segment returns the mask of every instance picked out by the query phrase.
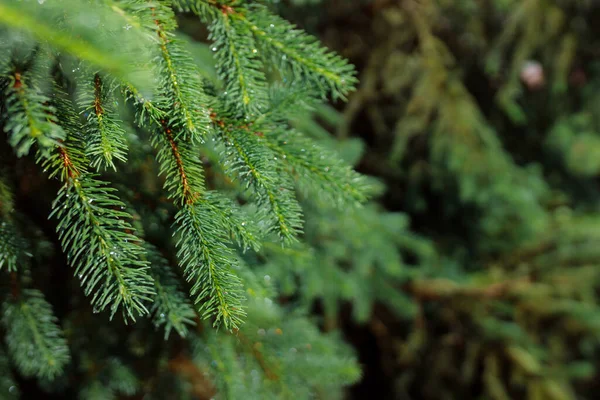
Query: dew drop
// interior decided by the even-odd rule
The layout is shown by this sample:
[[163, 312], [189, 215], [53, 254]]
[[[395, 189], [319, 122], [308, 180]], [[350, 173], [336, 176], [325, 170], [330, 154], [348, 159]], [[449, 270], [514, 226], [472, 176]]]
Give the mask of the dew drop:
[[271, 278], [269, 275], [266, 275], [265, 274], [264, 279], [266, 282], [270, 282]]
[[213, 47], [212, 50], [214, 52], [218, 51], [217, 50], [217, 47]]
[[[17, 389], [16, 386], [9, 386], [11, 387], [7, 390], [11, 393], [15, 393]], [[43, 0], [41, 0], [40, 4], [43, 3]]]

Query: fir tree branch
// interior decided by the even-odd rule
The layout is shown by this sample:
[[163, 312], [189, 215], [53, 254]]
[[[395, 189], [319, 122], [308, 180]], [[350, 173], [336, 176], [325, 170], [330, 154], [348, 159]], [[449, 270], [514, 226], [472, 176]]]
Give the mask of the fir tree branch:
[[335, 203], [340, 207], [358, 205], [367, 201], [372, 190], [364, 177], [356, 172], [335, 154], [320, 146], [299, 132], [291, 130], [284, 131], [275, 129], [265, 135], [265, 143], [285, 165], [289, 172], [298, 178], [304, 189]]
[[189, 143], [180, 140], [176, 140], [172, 128], [167, 120], [162, 119], [160, 122], [159, 132], [155, 132], [152, 138], [153, 144], [158, 151], [157, 157], [160, 167], [160, 173], [166, 176], [164, 187], [170, 198], [179, 204], [194, 204], [205, 190], [203, 170], [201, 162]]
[[281, 70], [290, 69], [295, 77], [301, 81], [306, 80], [316, 84], [321, 91], [330, 90], [334, 98], [345, 98], [348, 93], [353, 90], [358, 81], [355, 76], [356, 73], [353, 66], [340, 56], [323, 48], [317, 39], [307, 34], [284, 19], [271, 13], [266, 7], [258, 4], [252, 4], [246, 13], [236, 13], [235, 17], [250, 30], [261, 44], [263, 49], [269, 53], [270, 58], [274, 65], [278, 65]]
[[225, 223], [219, 208], [210, 206], [211, 201], [202, 194], [205, 192], [201, 162], [188, 143], [177, 140], [174, 136], [168, 121], [162, 120], [160, 126], [155, 128], [153, 135], [153, 143], [158, 149], [157, 159], [159, 163], [161, 174], [166, 175], [164, 186], [169, 196], [181, 207], [176, 216], [178, 257], [187, 281], [194, 280], [191, 292], [195, 297], [195, 303], [201, 303], [199, 310], [203, 318], [214, 316], [216, 325], [223, 322], [228, 329], [234, 328], [241, 322], [244, 315], [241, 302], [243, 298], [240, 279], [233, 272], [236, 266], [232, 251], [225, 245], [232, 240], [226, 236], [227, 230], [222, 229], [231, 226], [231, 222]]
[[64, 368], [70, 360], [70, 356], [66, 341], [50, 306], [39, 291], [31, 289], [24, 289], [17, 298], [7, 301], [3, 305], [3, 310], [2, 322], [6, 330], [6, 339], [7, 347], [20, 372], [27, 377], [34, 376], [51, 380], [62, 373]]
[[242, 250], [246, 250], [251, 248], [255, 251], [259, 250], [262, 244], [261, 239], [263, 235], [256, 231], [256, 224], [250, 222], [251, 217], [241, 210], [238, 204], [231, 200], [214, 191], [207, 191], [199, 201], [202, 207], [209, 209], [219, 221], [226, 231], [231, 240], [235, 240]]
[[217, 62], [217, 72], [220, 79], [225, 82], [226, 91], [223, 95], [226, 108], [238, 115], [254, 116], [259, 114], [265, 109], [267, 101], [267, 86], [262, 63], [258, 57], [256, 45], [250, 33], [244, 30], [230, 8], [223, 8], [222, 11], [209, 27], [210, 31], [209, 39], [213, 40], [213, 48]]
[[90, 160], [90, 166], [99, 170], [103, 168], [111, 168], [116, 171], [113, 158], [123, 162], [127, 160], [126, 154], [128, 149], [125, 137], [125, 131], [122, 126], [123, 122], [119, 120], [110, 103], [115, 101], [110, 89], [98, 72], [91, 76], [85, 75], [86, 85], [79, 89], [78, 102], [82, 113], [86, 119], [85, 129], [86, 135], [86, 155]]
[[34, 88], [33, 82], [29, 83], [26, 79], [31, 76], [14, 68], [1, 74], [9, 79], [4, 92], [5, 106], [4, 119], [6, 119], [5, 129], [9, 134], [9, 142], [15, 149], [17, 156], [27, 155], [34, 143], [38, 144], [41, 151], [46, 153], [55, 146], [65, 137], [64, 131], [57, 123], [53, 108], [48, 105], [49, 99]]
[[171, 127], [177, 131], [177, 139], [181, 133], [184, 140], [203, 140], [207, 133], [210, 122], [208, 108], [208, 99], [201, 88], [200, 76], [190, 56], [173, 34], [166, 29], [174, 29], [176, 25], [171, 11], [162, 7], [153, 9], [156, 32], [158, 36], [161, 55], [159, 74], [163, 98], [157, 105], [167, 113]]
[[266, 208], [268, 212], [267, 217], [273, 221], [272, 225], [269, 229], [277, 232], [283, 240], [290, 242], [294, 241], [296, 236], [302, 229], [302, 216], [301, 209], [295, 198], [291, 183], [283, 176], [277, 174], [277, 158], [264, 143], [260, 136], [249, 132], [244, 127], [238, 128], [232, 125], [227, 125], [222, 121], [217, 121], [217, 125], [220, 126], [219, 133], [226, 146], [222, 155], [227, 161], [225, 165], [229, 172], [238, 175], [247, 187], [253, 187], [258, 199], [260, 209]]
[[51, 169], [50, 176], [60, 176], [64, 183], [53, 204], [52, 216], [56, 217], [58, 221], [57, 231], [63, 248], [68, 256], [69, 263], [76, 267], [75, 273], [80, 279], [86, 295], [93, 294], [91, 302], [97, 312], [109, 307], [111, 311], [111, 319], [121, 306], [124, 319], [135, 321], [136, 314], [143, 315], [149, 313], [144, 304], [153, 294], [152, 279], [149, 275], [147, 263], [140, 260], [143, 252], [139, 239], [131, 233], [130, 214], [124, 211], [125, 206], [114, 194], [115, 190], [98, 180], [95, 174], [87, 172], [87, 160], [84, 153], [80, 125], [70, 102], [59, 92], [56, 97], [57, 109], [64, 127], [68, 133], [67, 142], [48, 158], [41, 157], [40, 161], [45, 169]]
[[223, 323], [227, 329], [237, 328], [243, 321], [245, 314], [242, 304], [244, 297], [241, 281], [234, 271], [239, 267], [231, 249], [226, 246], [228, 240], [210, 209], [204, 208], [201, 204], [195, 205], [188, 204], [179, 211], [175, 218], [177, 225], [176, 233], [179, 238], [177, 243], [178, 251], [177, 255], [185, 271], [186, 279], [194, 282], [190, 292], [195, 298], [195, 303], [200, 303], [199, 312], [202, 318], [215, 317], [215, 326]]
[[126, 220], [131, 216], [127, 213], [119, 210], [125, 207], [105, 184], [95, 179], [93, 175], [85, 174], [69, 181], [60, 191], [54, 203], [52, 216], [56, 217], [59, 222], [57, 230], [63, 247], [68, 253], [70, 263], [76, 267], [75, 271], [84, 286], [86, 295], [93, 294], [92, 303], [98, 312], [110, 306], [111, 318], [122, 305], [124, 319], [135, 321], [136, 314], [143, 315], [149, 313], [143, 301], [148, 301], [154, 293], [152, 287], [152, 280], [147, 271], [147, 264], [140, 260], [140, 255], [144, 253], [137, 243], [139, 239], [127, 232], [133, 230]]

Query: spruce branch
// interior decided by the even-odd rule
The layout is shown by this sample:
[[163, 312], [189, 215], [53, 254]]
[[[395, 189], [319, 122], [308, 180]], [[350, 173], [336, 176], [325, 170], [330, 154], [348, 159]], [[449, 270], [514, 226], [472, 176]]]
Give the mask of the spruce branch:
[[156, 32], [158, 36], [161, 55], [159, 59], [159, 71], [161, 90], [161, 101], [157, 102], [157, 106], [165, 110], [170, 122], [171, 128], [176, 130], [178, 139], [180, 134], [186, 140], [203, 140], [207, 133], [209, 125], [208, 99], [203, 92], [199, 74], [189, 54], [172, 32], [166, 29], [175, 29], [174, 16], [170, 15], [170, 10], [161, 10], [160, 17], [156, 17], [155, 22]]
[[197, 203], [208, 209], [218, 220], [225, 230], [230, 240], [235, 241], [240, 248], [244, 251], [250, 249], [257, 251], [260, 249], [263, 235], [256, 230], [256, 224], [251, 222], [252, 218], [244, 211], [232, 200], [215, 191], [207, 191], [202, 198], [197, 201]]
[[297, 178], [302, 187], [307, 191], [322, 197], [341, 207], [358, 205], [367, 201], [372, 190], [364, 177], [356, 172], [331, 151], [319, 145], [299, 132], [294, 130], [274, 129], [270, 132], [265, 129], [265, 145], [271, 149], [277, 158], [281, 160], [288, 172]]
[[[125, 321], [136, 319], [136, 314], [143, 315], [148, 314], [144, 301], [150, 301], [153, 294], [152, 279], [148, 273], [147, 263], [140, 260], [143, 250], [139, 244], [139, 239], [131, 233], [133, 229], [128, 221], [130, 214], [123, 211], [125, 205], [113, 194], [114, 190], [102, 182], [96, 179], [95, 175], [87, 173], [72, 178], [63, 186], [53, 204], [53, 211], [51, 215], [59, 221], [57, 229], [62, 246], [69, 256], [69, 262], [76, 268], [75, 273], [81, 281], [86, 295], [94, 294], [91, 301], [96, 311], [101, 311], [108, 307], [111, 311], [111, 319], [121, 306]], [[65, 164], [69, 163], [68, 156], [65, 151], [62, 157]]]
[[258, 4], [252, 4], [245, 13], [237, 13], [233, 16], [250, 31], [261, 45], [261, 49], [266, 52], [272, 64], [278, 66], [281, 71], [291, 70], [293, 77], [301, 82], [305, 81], [315, 84], [324, 95], [329, 91], [334, 99], [339, 98], [345, 99], [348, 93], [353, 90], [357, 82], [355, 69], [347, 60], [321, 46], [317, 39], [280, 17], [271, 13], [266, 6]]
[[152, 279], [148, 273], [147, 263], [142, 261], [143, 249], [130, 224], [131, 215], [124, 210], [125, 206], [114, 193], [114, 189], [97, 179], [97, 175], [87, 171], [88, 161], [84, 154], [83, 139], [80, 135], [81, 129], [71, 103], [59, 92], [56, 98], [58, 112], [64, 127], [68, 133], [67, 142], [48, 158], [41, 157], [40, 162], [45, 169], [50, 169], [50, 177], [60, 176], [64, 183], [53, 204], [52, 216], [58, 220], [57, 230], [61, 244], [68, 256], [69, 263], [76, 268], [75, 273], [80, 279], [86, 295], [93, 295], [91, 302], [97, 312], [109, 307], [111, 311], [111, 319], [121, 306], [124, 319], [135, 321], [136, 314], [143, 315], [148, 313], [144, 302], [149, 300], [153, 294]]
[[175, 203], [180, 205], [187, 204], [193, 204], [205, 190], [203, 168], [199, 156], [190, 143], [185, 141], [176, 139], [170, 121], [161, 118], [159, 127], [155, 127], [152, 137], [153, 146], [157, 149], [157, 154], [156, 158], [160, 166], [160, 174], [165, 176], [164, 188], [169, 196]]
[[2, 71], [0, 75], [7, 79], [3, 92], [5, 104], [2, 118], [6, 120], [5, 129], [9, 134], [9, 142], [15, 149], [17, 156], [23, 156], [28, 154], [32, 146], [37, 143], [41, 151], [46, 153], [55, 146], [65, 137], [64, 131], [57, 123], [53, 107], [49, 105], [49, 98], [37, 90], [31, 74], [21, 72], [18, 67], [13, 65], [8, 71]]
[[257, 47], [251, 34], [240, 22], [235, 14], [223, 10], [209, 27], [210, 31], [209, 39], [213, 40], [212, 48], [216, 56], [218, 77], [225, 83], [225, 91], [223, 97], [225, 108], [238, 116], [256, 116], [266, 109], [267, 97], [267, 85], [262, 62], [258, 56]]
[[269, 89], [268, 100], [268, 108], [255, 119], [251, 122], [254, 126], [258, 126], [278, 124], [288, 124], [291, 120], [300, 119], [304, 119], [310, 114], [315, 111], [316, 106], [320, 102], [318, 98], [318, 92], [305, 85], [301, 82], [290, 83], [292, 84], [273, 83]]
[[90, 161], [90, 166], [99, 170], [109, 168], [116, 169], [113, 159], [126, 163], [128, 149], [122, 122], [113, 108], [113, 104], [116, 101], [113, 94], [114, 88], [98, 73], [91, 74], [85, 74], [85, 78], [82, 79], [86, 84], [79, 88], [78, 105], [86, 121], [84, 126], [86, 147], [85, 152]]
[[226, 244], [229, 239], [218, 224], [219, 220], [211, 210], [199, 204], [186, 204], [178, 213], [175, 218], [177, 226], [176, 233], [179, 239], [177, 243], [178, 251], [177, 255], [184, 270], [187, 281], [194, 281], [190, 292], [195, 298], [195, 303], [199, 304], [199, 312], [202, 318], [215, 317], [215, 326], [223, 323], [227, 329], [235, 329], [243, 322], [243, 318], [246, 314], [242, 303], [244, 298], [243, 289], [241, 282], [235, 271], [239, 267], [233, 252]]
[[166, 176], [164, 186], [169, 196], [180, 208], [175, 219], [179, 260], [188, 281], [193, 281], [191, 293], [195, 298], [195, 303], [201, 303], [198, 310], [203, 318], [216, 317], [215, 325], [223, 322], [227, 329], [235, 328], [243, 319], [241, 282], [234, 272], [236, 265], [232, 250], [225, 244], [231, 241], [231, 237], [226, 236], [227, 231], [222, 228], [230, 225], [223, 223], [223, 216], [218, 207], [206, 207], [209, 198], [203, 199], [205, 191], [201, 161], [188, 143], [176, 140], [167, 121], [161, 120], [161, 126], [155, 127], [153, 142], [158, 149], [157, 157], [161, 173]]
[[6, 340], [7, 348], [20, 373], [27, 377], [34, 377], [51, 380], [61, 374], [64, 368], [70, 362], [70, 356], [66, 341], [50, 305], [43, 297], [42, 293], [33, 289], [25, 289], [20, 291], [18, 297], [4, 302], [2, 309], [2, 322], [6, 332]]
[[260, 135], [251, 133], [243, 127], [239, 128], [234, 125], [226, 125], [222, 120], [218, 132], [225, 146], [222, 156], [225, 161], [224, 165], [229, 173], [239, 176], [242, 184], [253, 189], [258, 201], [258, 208], [267, 210], [267, 218], [272, 221], [267, 231], [274, 231], [285, 241], [294, 241], [297, 235], [301, 232], [303, 219], [301, 209], [295, 198], [291, 182], [283, 175], [277, 173], [277, 157], [266, 145]]

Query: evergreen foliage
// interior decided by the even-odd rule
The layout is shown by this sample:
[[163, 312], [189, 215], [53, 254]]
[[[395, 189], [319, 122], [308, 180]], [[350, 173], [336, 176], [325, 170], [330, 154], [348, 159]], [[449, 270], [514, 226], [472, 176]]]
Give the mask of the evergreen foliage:
[[[341, 397], [344, 387], [360, 379], [360, 370], [351, 352], [334, 333], [322, 334], [303, 308], [277, 304], [278, 288], [257, 277], [264, 248], [292, 249], [304, 240], [304, 218], [301, 199], [311, 192], [348, 210], [357, 209], [371, 196], [371, 184], [331, 150], [292, 127], [292, 118], [305, 118], [325, 98], [345, 98], [358, 82], [351, 64], [319, 44], [317, 40], [273, 13], [269, 6], [249, 2], [201, 0], [148, 1], [130, 0], [83, 2], [75, 0], [37, 1], [0, 0], [0, 55], [1, 123], [7, 145], [1, 148], [3, 169], [0, 178], [0, 270], [7, 277], [1, 296], [4, 345], [0, 350], [3, 393], [18, 395], [19, 389], [7, 371], [13, 367], [20, 377], [37, 379], [39, 389], [53, 393], [77, 393], [81, 399], [108, 399], [140, 393], [155, 398], [185, 398], [196, 395], [196, 384], [216, 388], [219, 398]], [[177, 17], [183, 12], [199, 17], [207, 30], [205, 47], [189, 40], [178, 27]], [[214, 56], [214, 62], [198, 62], [198, 50], [205, 48]], [[61, 288], [60, 294], [53, 292], [52, 276], [62, 276]], [[189, 371], [208, 371], [199, 382], [185, 375]], [[153, 357], [153, 361], [139, 368], [141, 357]], [[53, 313], [51, 303], [57, 305], [59, 320]], [[49, 221], [39, 215], [48, 209]], [[66, 275], [65, 264], [73, 269]]]
[[54, 315], [51, 307], [43, 297], [42, 293], [34, 289], [26, 289], [21, 292], [13, 293], [15, 298], [4, 303], [2, 311], [2, 323], [6, 330], [6, 346], [19, 372], [26, 377], [34, 376], [43, 379], [51, 380], [62, 373], [65, 366], [70, 360], [70, 356], [66, 341]]
[[[0, 398], [53, 395], [67, 398], [106, 399], [139, 396], [150, 399], [332, 399], [348, 397], [344, 388], [363, 379], [370, 397], [428, 399], [593, 399], [597, 397], [599, 315], [598, 110], [597, 28], [592, 23], [600, 8], [592, 1], [491, 0], [399, 1], [100, 0], [87, 3], [75, 0], [0, 1], [0, 125], [4, 136], [0, 150], [0, 287]], [[361, 67], [361, 85], [351, 64], [275, 12], [288, 11], [297, 20], [307, 10], [306, 25], [328, 30], [322, 36]], [[349, 99], [342, 115], [321, 102]], [[382, 181], [356, 173], [352, 165]], [[324, 17], [340, 23], [314, 24]], [[360, 206], [377, 194], [381, 201]]]

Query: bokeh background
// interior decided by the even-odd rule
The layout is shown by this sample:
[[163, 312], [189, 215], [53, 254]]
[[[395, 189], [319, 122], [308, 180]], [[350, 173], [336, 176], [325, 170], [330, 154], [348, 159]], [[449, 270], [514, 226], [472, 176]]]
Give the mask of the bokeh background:
[[[346, 104], [335, 104], [305, 124], [315, 130], [326, 129], [351, 156], [359, 170], [382, 181], [381, 197], [364, 215], [346, 215], [348, 220], [312, 241], [331, 259], [330, 278], [345, 283], [338, 288], [321, 288], [317, 312], [323, 312], [332, 326], [340, 327], [358, 352], [365, 378], [350, 391], [349, 398], [450, 399], [596, 399], [598, 391], [598, 343], [600, 328], [598, 281], [600, 270], [600, 226], [598, 178], [600, 172], [599, 75], [600, 3], [590, 0], [301, 0], [279, 2], [282, 13], [357, 65], [361, 84]], [[388, 283], [405, 281], [400, 291], [389, 290]], [[336, 245], [344, 248], [335, 257]]]

